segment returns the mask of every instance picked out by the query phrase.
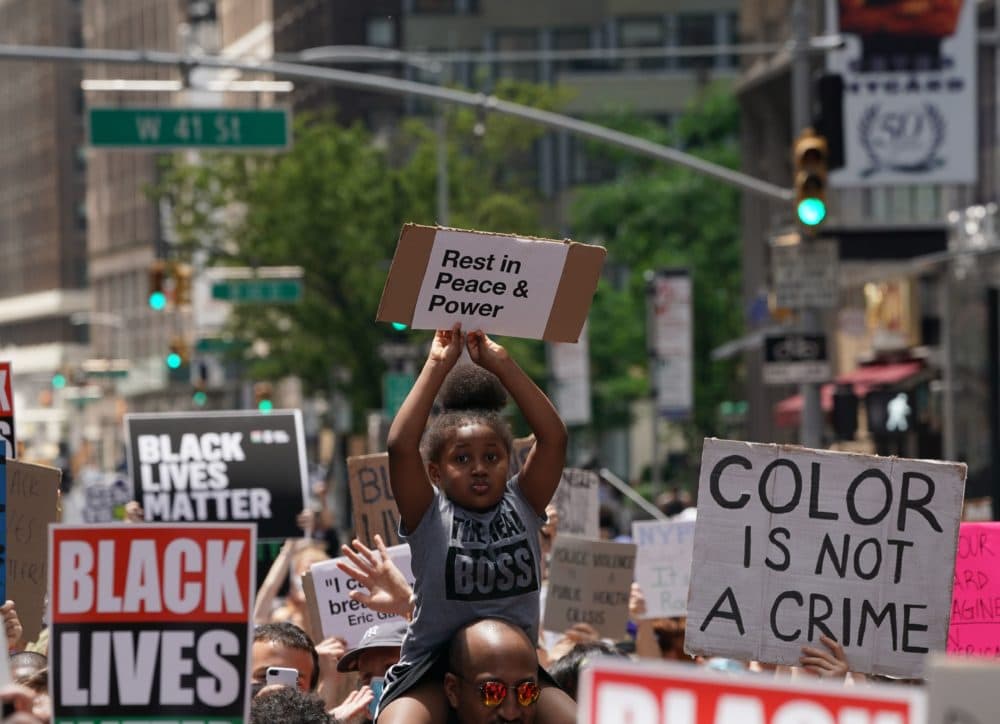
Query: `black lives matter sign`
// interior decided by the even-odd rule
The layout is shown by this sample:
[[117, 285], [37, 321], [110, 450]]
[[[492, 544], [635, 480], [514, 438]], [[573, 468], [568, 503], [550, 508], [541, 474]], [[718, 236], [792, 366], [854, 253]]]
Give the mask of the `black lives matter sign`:
[[128, 415], [125, 419], [129, 456], [129, 468], [135, 499], [142, 505], [147, 521], [178, 522], [257, 522], [259, 538], [283, 538], [300, 535], [294, 520], [307, 501], [307, 475], [301, 417], [298, 410], [261, 413], [247, 411], [216, 413], [151, 414]]
[[249, 657], [255, 535], [253, 525], [119, 525], [57, 526], [49, 527], [50, 648], [50, 691], [54, 722], [184, 722], [188, 724], [235, 724], [246, 721], [249, 708]]
[[966, 467], [962, 464], [813, 450], [807, 448], [706, 439], [703, 452], [692, 567], [685, 648], [686, 652], [796, 665], [803, 645], [816, 645], [821, 634], [841, 642], [852, 671], [907, 677], [922, 675], [926, 654], [946, 647], [958, 526], [962, 508]]

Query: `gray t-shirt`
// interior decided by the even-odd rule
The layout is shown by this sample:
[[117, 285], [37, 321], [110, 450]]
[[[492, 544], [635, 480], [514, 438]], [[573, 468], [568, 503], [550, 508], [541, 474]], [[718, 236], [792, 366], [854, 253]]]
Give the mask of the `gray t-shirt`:
[[546, 517], [537, 514], [523, 495], [515, 476], [507, 484], [504, 496], [495, 508], [481, 514], [457, 506], [436, 487], [433, 501], [414, 531], [408, 534], [400, 527], [400, 535], [410, 543], [416, 602], [413, 617], [402, 646], [400, 664], [414, 664], [437, 652], [462, 626], [482, 618], [502, 618], [522, 627], [533, 642], [538, 639], [540, 566], [539, 529]]

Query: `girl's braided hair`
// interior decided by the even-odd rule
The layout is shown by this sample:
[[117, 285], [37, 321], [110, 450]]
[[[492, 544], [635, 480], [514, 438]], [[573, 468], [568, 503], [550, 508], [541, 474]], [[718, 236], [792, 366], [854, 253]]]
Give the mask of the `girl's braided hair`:
[[491, 427], [503, 441], [509, 456], [512, 450], [512, 432], [507, 422], [499, 415], [507, 403], [507, 392], [497, 377], [480, 366], [473, 364], [460, 364], [455, 366], [445, 380], [437, 400], [438, 413], [430, 422], [422, 440], [421, 451], [426, 461], [437, 462], [447, 441], [455, 430], [463, 425], [482, 424]]

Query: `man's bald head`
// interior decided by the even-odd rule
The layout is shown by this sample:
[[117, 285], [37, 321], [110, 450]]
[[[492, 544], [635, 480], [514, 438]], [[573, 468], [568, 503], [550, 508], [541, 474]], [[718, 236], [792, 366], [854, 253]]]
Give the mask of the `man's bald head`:
[[[535, 646], [523, 629], [506, 621], [498, 619], [483, 619], [468, 625], [459, 630], [452, 639], [449, 652], [450, 673], [445, 678], [446, 696], [462, 724], [484, 724], [496, 722], [521, 722], [529, 724], [534, 720], [534, 706], [520, 707], [513, 691], [519, 683], [526, 681], [537, 682], [538, 664]], [[501, 681], [509, 687], [509, 693], [500, 707], [488, 708], [482, 705], [478, 685], [489, 680]]]

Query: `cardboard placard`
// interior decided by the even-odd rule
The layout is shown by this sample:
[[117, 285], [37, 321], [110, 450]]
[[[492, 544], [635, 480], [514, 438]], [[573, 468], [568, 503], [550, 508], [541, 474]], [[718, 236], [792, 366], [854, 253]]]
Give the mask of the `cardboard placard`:
[[599, 537], [599, 477], [596, 472], [574, 468], [567, 468], [563, 470], [561, 480], [551, 501], [559, 513], [558, 535], [566, 534], [595, 539]]
[[[663, 722], [671, 724], [729, 724], [834, 724], [925, 724], [926, 695], [919, 687], [874, 685], [847, 687], [837, 684], [784, 677], [724, 674], [700, 667], [662, 662], [627, 662], [616, 659], [597, 657], [582, 669], [578, 695], [580, 724], [605, 724], [609, 722]], [[931, 719], [934, 724], [945, 721]], [[954, 724], [962, 720], [949, 720]]]
[[22, 640], [27, 643], [36, 641], [41, 630], [47, 589], [48, 541], [47, 530], [49, 524], [57, 521], [58, 493], [62, 472], [56, 468], [13, 460], [8, 460], [6, 466], [7, 477], [6, 490], [7, 501], [6, 520], [6, 597], [15, 602], [23, 629]]
[[[390, 621], [403, 621], [401, 617], [376, 612], [349, 597], [350, 592], [364, 587], [337, 567], [337, 562], [350, 562], [345, 556], [312, 564], [309, 571], [312, 593], [306, 597], [310, 608], [310, 618], [319, 635], [318, 641], [335, 635], [345, 640], [349, 649], [358, 645], [365, 631], [374, 624]], [[412, 587], [414, 580], [410, 564], [411, 558], [409, 545], [402, 544], [388, 548], [390, 557]]]
[[636, 521], [632, 523], [632, 536], [634, 543], [638, 546], [636, 559], [635, 580], [641, 588], [646, 604], [646, 613], [643, 618], [653, 618], [685, 616], [687, 612], [687, 601], [693, 551], [695, 521]]
[[49, 687], [54, 721], [118, 721], [164, 719], [197, 723], [246, 721], [249, 712], [251, 627], [255, 553], [255, 525], [157, 524], [75, 526], [54, 524], [49, 527], [49, 576], [51, 631], [49, 650]]
[[851, 671], [920, 678], [927, 653], [946, 649], [956, 542], [966, 474], [965, 464], [914, 460], [713, 439], [704, 440], [692, 568], [699, 573], [691, 578], [685, 652], [796, 665], [801, 655], [801, 647], [824, 633], [843, 645]]
[[460, 321], [465, 329], [481, 329], [487, 333], [564, 342], [576, 342], [588, 313], [606, 254], [604, 247], [561, 241], [406, 224], [403, 228], [381, 298], [376, 320], [405, 323], [413, 329], [445, 329]]
[[300, 410], [283, 410], [264, 413], [255, 411], [195, 412], [125, 415], [125, 422], [129, 469], [135, 498], [142, 505], [146, 521], [181, 522], [257, 522], [259, 538], [284, 538], [301, 536], [295, 518], [306, 506], [308, 487], [304, 434]]
[[550, 631], [561, 632], [578, 623], [589, 623], [604, 637], [618, 640], [624, 637], [628, 618], [628, 602], [635, 564], [636, 548], [634, 544], [594, 540], [559, 534], [555, 539], [551, 556], [548, 587], [543, 618], [543, 629]]
[[961, 523], [956, 554], [952, 604], [947, 647], [949, 653], [994, 657], [1000, 654], [1000, 569], [1000, 523], [967, 523]]
[[371, 548], [375, 548], [374, 535], [379, 533], [387, 546], [395, 546], [401, 542], [399, 536], [399, 515], [390, 483], [388, 456], [387, 452], [348, 458], [348, 475], [355, 535], [358, 539]]
[[997, 708], [996, 693], [1000, 684], [1000, 668], [994, 660], [950, 657], [938, 654], [931, 657], [927, 671], [928, 719], [926, 724], [989, 724], [997, 720]]

